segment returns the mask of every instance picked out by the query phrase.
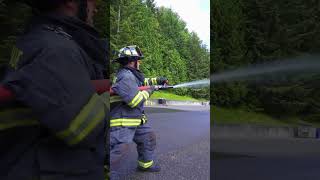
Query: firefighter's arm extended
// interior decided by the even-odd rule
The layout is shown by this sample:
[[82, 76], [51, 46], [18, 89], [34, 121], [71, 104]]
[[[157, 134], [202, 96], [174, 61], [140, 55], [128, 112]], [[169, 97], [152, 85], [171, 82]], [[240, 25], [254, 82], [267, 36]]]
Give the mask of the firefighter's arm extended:
[[113, 102], [117, 101], [116, 98], [119, 101], [124, 101], [129, 107], [134, 108], [143, 103], [150, 97], [153, 92], [153, 91], [157, 90], [155, 86], [150, 86], [148, 89], [140, 91], [138, 88], [138, 86], [135, 82], [135, 78], [133, 74], [126, 74], [128, 75], [123, 75], [120, 77], [118, 77], [115, 83], [112, 88], [112, 91], [118, 96], [112, 96], [111, 98], [111, 102]]
[[[109, 108], [108, 105], [103, 98], [107, 98], [98, 95], [92, 85], [89, 73], [85, 65], [83, 57], [76, 48], [56, 47], [52, 48], [43, 48], [37, 55], [32, 57], [32, 61], [21, 66], [7, 75], [4, 81], [4, 85], [14, 92], [16, 99], [32, 109], [33, 112], [37, 115], [40, 126], [45, 127], [53, 135], [62, 140], [69, 145], [91, 146], [90, 144], [97, 141], [103, 131], [104, 125]], [[21, 61], [25, 61], [27, 57], [22, 57]]]
[[144, 83], [145, 86], [156, 85], [163, 85], [168, 84], [168, 79], [165, 77], [155, 77], [153, 78], [145, 78]]

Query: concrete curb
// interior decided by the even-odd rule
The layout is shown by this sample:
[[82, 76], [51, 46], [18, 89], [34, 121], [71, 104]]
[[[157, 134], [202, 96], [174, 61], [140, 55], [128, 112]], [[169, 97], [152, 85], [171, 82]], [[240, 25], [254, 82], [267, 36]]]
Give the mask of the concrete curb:
[[232, 137], [249, 138], [261, 137], [268, 138], [319, 138], [319, 134], [320, 130], [319, 128], [305, 126], [293, 127], [272, 127], [253, 125], [218, 125], [214, 127], [211, 127], [211, 137], [214, 138]]
[[198, 105], [196, 106], [203, 105], [209, 105], [209, 102], [203, 102], [187, 101], [180, 101], [174, 100], [158, 99], [149, 99], [151, 100], [147, 100], [145, 103], [146, 106], [163, 105]]

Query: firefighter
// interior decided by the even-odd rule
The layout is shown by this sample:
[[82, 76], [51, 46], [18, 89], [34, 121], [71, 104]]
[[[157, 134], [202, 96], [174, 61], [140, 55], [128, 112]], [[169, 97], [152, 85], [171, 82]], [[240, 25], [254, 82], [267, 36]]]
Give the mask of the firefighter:
[[[112, 89], [118, 96], [112, 96], [110, 100], [111, 105], [110, 116], [110, 155], [111, 177], [116, 179], [117, 175], [117, 171], [128, 148], [128, 143], [133, 142], [137, 143], [138, 159], [138, 170], [142, 171], [155, 172], [160, 171], [160, 166], [154, 162], [155, 156], [154, 152], [156, 147], [156, 135], [147, 122], [147, 118], [144, 112], [144, 103], [151, 95], [153, 91], [157, 90], [155, 85], [163, 85], [169, 82], [166, 77], [151, 78], [145, 78], [139, 69], [141, 61], [144, 57], [138, 46], [128, 46], [121, 49], [115, 62], [120, 63], [121, 67], [117, 73], [115, 82], [112, 86]], [[149, 90], [139, 91], [138, 87], [145, 85], [152, 87]]]
[[16, 46], [12, 52], [9, 69], [1, 83], [15, 94], [17, 103], [1, 106], [0, 131], [0, 179], [40, 180], [44, 179], [65, 180], [104, 180], [105, 133], [108, 121], [109, 111], [109, 100], [108, 94], [97, 95], [91, 81], [106, 78], [107, 72], [105, 68], [107, 63], [107, 42], [101, 39], [97, 32], [93, 27], [93, 16], [97, 12], [95, 0], [31, 0], [27, 2], [33, 8], [34, 16], [25, 32], [17, 41]]

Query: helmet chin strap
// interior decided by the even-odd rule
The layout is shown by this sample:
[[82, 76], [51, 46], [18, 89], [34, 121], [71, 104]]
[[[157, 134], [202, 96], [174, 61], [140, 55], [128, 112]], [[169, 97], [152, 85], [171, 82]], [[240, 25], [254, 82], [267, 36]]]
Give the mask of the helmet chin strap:
[[139, 70], [138, 65], [138, 61], [135, 61], [134, 68], [135, 66], [135, 69]]

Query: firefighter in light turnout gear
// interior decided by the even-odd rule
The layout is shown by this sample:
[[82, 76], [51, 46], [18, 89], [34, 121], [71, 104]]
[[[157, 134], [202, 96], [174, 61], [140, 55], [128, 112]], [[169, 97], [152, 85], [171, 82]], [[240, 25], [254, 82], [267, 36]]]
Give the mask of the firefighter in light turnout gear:
[[14, 180], [18, 179], [25, 180], [104, 180], [105, 136], [109, 113], [109, 100], [108, 94], [97, 95], [93, 86], [91, 80], [105, 79], [107, 75], [106, 69], [107, 61], [107, 42], [101, 39], [97, 32], [92, 26], [92, 18], [96, 11], [95, 0], [28, 0], [28, 4], [31, 5], [35, 14], [25, 33], [17, 41], [16, 46], [13, 50], [9, 68], [1, 83], [15, 94], [16, 103], [1, 106], [0, 123], [0, 179]]
[[[160, 171], [160, 167], [155, 162], [155, 156], [154, 152], [156, 147], [156, 138], [155, 134], [149, 125], [144, 110], [144, 103], [151, 95], [153, 91], [157, 90], [155, 85], [163, 85], [169, 82], [165, 77], [152, 78], [145, 78], [143, 74], [139, 71], [140, 62], [144, 57], [138, 46], [128, 46], [121, 49], [115, 62], [122, 64], [116, 75], [116, 79], [112, 87], [113, 90], [117, 96], [111, 96], [110, 100], [111, 106], [110, 117], [110, 155], [111, 179], [118, 177], [117, 170], [123, 159], [121, 158], [127, 153], [129, 143], [134, 142], [137, 144], [138, 158], [138, 170], [152, 172]], [[145, 85], [151, 86], [150, 90], [140, 91], [137, 88]]]

